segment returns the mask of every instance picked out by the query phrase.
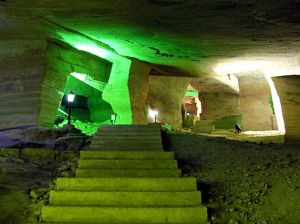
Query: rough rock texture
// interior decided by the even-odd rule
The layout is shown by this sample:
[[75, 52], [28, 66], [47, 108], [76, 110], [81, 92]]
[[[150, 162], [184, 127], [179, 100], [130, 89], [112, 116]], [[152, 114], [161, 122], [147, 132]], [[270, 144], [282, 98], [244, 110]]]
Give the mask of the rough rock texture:
[[55, 188], [53, 181], [57, 176], [68, 177], [74, 175], [77, 159], [77, 154], [73, 152], [71, 153], [61, 153], [56, 151], [39, 149], [30, 149], [28, 148], [23, 150], [15, 149], [10, 149], [0, 150], [0, 210], [1, 214], [0, 219], [0, 223], [11, 224], [20, 224], [39, 223], [40, 217], [40, 210], [43, 205], [49, 202], [49, 191]]
[[108, 80], [111, 66], [110, 63], [90, 54], [66, 47], [65, 45], [60, 46], [56, 44], [40, 40], [1, 40], [0, 65], [1, 74], [0, 79], [1, 82], [0, 87], [1, 98], [0, 103], [0, 129], [21, 126], [32, 125], [53, 126], [58, 107], [62, 98], [62, 93], [64, 92], [67, 79], [71, 72], [77, 72], [87, 74], [100, 81], [104, 82]]
[[203, 93], [199, 92], [199, 98], [201, 102], [202, 106], [202, 112], [200, 116], [202, 120], [215, 120], [220, 119], [227, 116], [239, 114], [241, 113], [240, 108], [239, 100], [239, 96], [240, 95], [231, 93], [223, 92], [207, 93]]
[[[174, 129], [178, 129], [178, 128], [182, 127], [182, 101], [186, 91], [187, 87], [191, 81], [191, 78], [178, 77], [158, 76], [150, 76], [149, 81], [149, 94], [147, 99], [147, 103], [151, 109], [158, 110], [158, 114], [157, 118], [158, 122], [171, 124]], [[151, 119], [152, 123], [154, 121]]]
[[130, 98], [132, 113], [132, 118], [133, 124], [146, 124], [148, 123], [147, 112], [147, 99], [149, 88], [149, 73], [151, 69], [152, 68], [148, 65], [140, 61], [133, 59], [132, 60], [130, 72], [130, 75], [128, 84], [129, 88]]
[[201, 120], [207, 120], [216, 121], [215, 128], [220, 129], [233, 129], [237, 122], [242, 127], [242, 123], [239, 118], [241, 116], [241, 112], [239, 98], [239, 90], [237, 78], [233, 74], [228, 77], [222, 78], [221, 77], [215, 78], [196, 78], [191, 81], [191, 86], [199, 92], [199, 100], [201, 101], [201, 105], [202, 111], [200, 117]]
[[27, 147], [53, 149], [62, 151], [66, 151], [70, 150], [77, 151], [81, 149], [89, 142], [89, 138], [85, 135], [81, 133], [81, 131], [76, 129], [72, 126], [68, 127], [67, 125], [62, 128], [53, 129], [49, 128], [34, 127], [19, 129], [12, 129], [8, 130], [0, 131], [0, 148], [15, 148], [22, 149]]
[[202, 108], [201, 103], [198, 97], [186, 96], [183, 99], [184, 108], [187, 116], [187, 112], [188, 113], [192, 115], [195, 115], [196, 117], [200, 117], [201, 112]]
[[287, 142], [296, 141], [300, 141], [300, 115], [299, 117], [300, 111], [300, 76], [293, 75], [293, 76], [274, 77], [272, 78], [275, 84], [278, 94], [280, 98], [284, 120], [285, 124], [286, 134], [285, 138]]
[[255, 73], [250, 74], [242, 74], [238, 76], [240, 93], [240, 100], [242, 115], [243, 126], [243, 130], [247, 131], [250, 130], [252, 131], [273, 130], [277, 129], [277, 127], [269, 100], [271, 93], [268, 83], [263, 74]]
[[[48, 43], [47, 52], [47, 69], [44, 75], [43, 86], [41, 98], [41, 115], [39, 120], [39, 124], [43, 126], [52, 126], [55, 119], [58, 107], [62, 98], [61, 92], [62, 94], [65, 90], [67, 79], [71, 72], [76, 72], [86, 74], [97, 80], [104, 82], [108, 82], [107, 81], [109, 77], [110, 67], [111, 67], [110, 63], [102, 59], [92, 55], [63, 45], [59, 45], [54, 43]], [[73, 90], [75, 94], [77, 90]], [[79, 95], [81, 90], [78, 90]]]
[[207, 78], [194, 78], [191, 83], [190, 86], [197, 91], [205, 94], [210, 93], [223, 92], [227, 93], [238, 94], [239, 92], [239, 87], [237, 77], [231, 74], [230, 75], [213, 77]]
[[[153, 63], [160, 63], [179, 66], [200, 75], [205, 74], [211, 75], [211, 69], [219, 59], [252, 56], [270, 59], [283, 53], [299, 52], [300, 43], [299, 38], [299, 0], [278, 0], [274, 5], [274, 1], [248, 0], [221, 1], [175, 0], [136, 1], [120, 0], [109, 1], [105, 0], [94, 0], [87, 2], [78, 2], [70, 4], [69, 0], [54, 1], [44, 0], [10, 0], [1, 2], [0, 9], [5, 18], [11, 18], [21, 23], [29, 25], [39, 31], [70, 41], [71, 40], [60, 35], [62, 30], [68, 30], [74, 34], [108, 44], [122, 55], [130, 56]], [[8, 27], [1, 28], [10, 30], [14, 28], [3, 23]]]
[[[273, 76], [284, 74], [300, 74], [291, 70], [299, 71], [300, 28], [299, 23], [299, 0], [279, 0], [275, 3], [270, 0], [263, 2], [259, 0], [236, 0], [200, 1], [194, 0], [184, 1], [180, 0], [172, 1], [165, 0], [145, 1], [129, 1], [123, 0], [107, 1], [103, 0], [84, 2], [71, 2], [67, 0], [56, 1], [40, 0], [0, 1], [0, 27], [1, 39], [12, 39], [31, 38], [33, 44], [38, 39], [46, 39], [57, 42], [62, 41], [74, 47], [99, 56], [106, 54], [103, 48], [113, 54], [117, 52], [123, 56], [133, 57], [151, 63], [176, 67], [190, 74], [190, 77], [213, 77], [222, 76], [220, 83], [229, 78], [231, 74], [252, 71], [257, 68], [274, 71]], [[127, 85], [130, 60], [125, 67], [121, 66], [114, 67], [113, 87], [110, 93], [104, 95], [105, 100], [109, 100], [121, 123], [131, 123], [132, 119]], [[50, 95], [51, 105], [44, 101], [41, 106], [42, 116], [39, 120], [40, 124], [49, 125], [54, 114], [55, 106], [59, 100], [56, 93], [51, 93], [52, 89], [50, 80], [46, 82], [42, 95], [42, 99]], [[23, 108], [28, 114], [16, 123], [32, 124], [38, 118], [32, 115], [33, 108]], [[11, 112], [4, 112], [3, 120], [7, 116], [10, 121], [12, 116], [7, 114]], [[273, 127], [265, 127], [264, 130], [276, 127], [273, 121]], [[121, 61], [115, 60], [115, 65]]]
[[0, 129], [18, 126], [32, 125], [36, 124], [39, 116], [39, 102], [42, 86], [42, 75], [45, 71], [46, 59], [45, 61], [46, 42], [42, 40], [0, 40], [0, 118]]
[[281, 224], [295, 224], [300, 222], [300, 209], [299, 205], [300, 195], [300, 155], [299, 144], [266, 144], [244, 143], [226, 140], [219, 138], [209, 138], [193, 134], [181, 133], [166, 133], [164, 140], [165, 148], [169, 151], [174, 151], [184, 176], [192, 176], [197, 178], [198, 186], [202, 191], [203, 201], [209, 209], [212, 224]]

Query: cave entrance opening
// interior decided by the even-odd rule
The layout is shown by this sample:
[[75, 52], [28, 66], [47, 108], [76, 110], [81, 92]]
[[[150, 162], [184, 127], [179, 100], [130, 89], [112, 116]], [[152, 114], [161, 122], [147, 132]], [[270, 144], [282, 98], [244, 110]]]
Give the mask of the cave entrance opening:
[[111, 124], [111, 115], [115, 113], [112, 108], [111, 104], [104, 100], [102, 96], [104, 90], [108, 84], [94, 79], [88, 75], [74, 72], [68, 76], [64, 91], [62, 94], [61, 101], [58, 108], [55, 123], [55, 127], [61, 127], [67, 124], [68, 116], [68, 108], [67, 95], [72, 91], [75, 95], [75, 99], [72, 105], [71, 123], [78, 129], [87, 135], [91, 135], [95, 133], [101, 124]]
[[182, 114], [183, 123], [183, 127], [190, 128], [194, 126], [196, 121], [200, 120], [200, 115], [202, 111], [202, 105], [198, 95], [199, 95], [198, 91], [193, 89], [190, 85], [189, 85], [183, 99]]

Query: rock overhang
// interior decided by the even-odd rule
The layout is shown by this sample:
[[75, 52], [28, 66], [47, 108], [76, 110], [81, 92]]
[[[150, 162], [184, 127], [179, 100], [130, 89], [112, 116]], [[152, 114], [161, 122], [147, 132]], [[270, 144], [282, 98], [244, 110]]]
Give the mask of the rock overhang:
[[[299, 67], [299, 57], [296, 53], [300, 50], [299, 25], [299, 20], [297, 12], [297, 1], [293, 0], [285, 1], [279, 1], [274, 5], [271, 0], [262, 2], [257, 0], [237, 1], [162, 1], [92, 1], [86, 2], [74, 1], [70, 2], [66, 0], [57, 2], [45, 1], [15, 1], [11, 0], [0, 3], [1, 18], [1, 27], [3, 31], [7, 30], [11, 33], [16, 29], [16, 35], [20, 35], [27, 30], [22, 27], [25, 26], [36, 35], [59, 39], [73, 46], [70, 42], [79, 40], [84, 43], [92, 43], [126, 56], [132, 57], [152, 63], [178, 67], [199, 77], [216, 75], [216, 67], [221, 63], [239, 60], [258, 60], [282, 62], [282, 56], [288, 61], [292, 56], [298, 63], [292, 66]], [[15, 21], [14, 25], [10, 20]], [[68, 39], [68, 35], [73, 37]]]

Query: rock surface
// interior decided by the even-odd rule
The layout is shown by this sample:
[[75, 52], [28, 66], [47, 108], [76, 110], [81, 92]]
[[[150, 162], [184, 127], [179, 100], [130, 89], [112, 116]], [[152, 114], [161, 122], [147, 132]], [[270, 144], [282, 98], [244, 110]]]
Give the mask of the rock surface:
[[251, 74], [241, 74], [238, 76], [240, 93], [240, 100], [242, 116], [243, 126], [243, 131], [254, 131], [275, 130], [277, 129], [277, 125], [272, 109], [268, 99], [272, 96], [270, 88], [266, 79], [263, 74], [255, 73]]
[[54, 149], [62, 151], [77, 151], [83, 148], [89, 141], [88, 137], [72, 126], [70, 128], [67, 126], [62, 127], [64, 128], [53, 129], [33, 127], [22, 129], [17, 129], [5, 130], [0, 132], [0, 138], [1, 140], [0, 144], [0, 148], [17, 148], [22, 149], [27, 147], [34, 148], [41, 148]]
[[0, 223], [12, 224], [29, 223], [38, 223], [40, 214], [40, 210], [43, 205], [49, 201], [49, 191], [54, 188], [53, 180], [58, 176], [67, 176], [74, 175], [76, 160], [76, 154], [64, 154], [54, 151], [39, 149], [28, 149], [22, 150], [9, 149], [5, 150], [0, 150], [0, 203], [0, 213], [1, 211]]
[[224, 1], [199, 1], [195, 0], [183, 1], [167, 1], [161, 0], [137, 2], [120, 0], [110, 1], [94, 1], [72, 4], [68, 0], [63, 0], [58, 3], [44, 0], [23, 0], [19, 1], [1, 1], [1, 12], [3, 16], [1, 29], [4, 36], [15, 36], [14, 29], [18, 35], [25, 29], [12, 23], [10, 19], [40, 33], [69, 42], [74, 35], [78, 36], [77, 41], [81, 42], [82, 38], [89, 42], [105, 43], [109, 45], [121, 54], [154, 63], [178, 66], [198, 75], [211, 75], [212, 68], [222, 59], [238, 57], [243, 58], [263, 58], [280, 60], [279, 56], [285, 53], [287, 58], [295, 52], [299, 52], [299, 15], [298, 10], [300, 3], [296, 0], [278, 0], [275, 5], [273, 1], [246, 0]]
[[[149, 76], [149, 92], [147, 100], [147, 103], [152, 110], [158, 110], [157, 122], [170, 124], [175, 129], [182, 128], [182, 100], [185, 95], [186, 90], [191, 80], [190, 78], [179, 77], [161, 76]], [[152, 122], [153, 122], [153, 118], [149, 118]]]
[[46, 42], [41, 39], [39, 40], [0, 40], [0, 69], [1, 73], [0, 78], [0, 129], [5, 128], [9, 128], [17, 126], [24, 126], [37, 124], [39, 116], [39, 102], [42, 86], [42, 75], [45, 70], [45, 66], [46, 62], [45, 58], [46, 50]]
[[241, 114], [241, 111], [239, 99], [239, 95], [237, 94], [230, 93], [219, 91], [221, 92], [209, 93], [199, 93], [199, 98], [201, 102], [202, 106], [202, 111], [201, 116], [200, 114], [201, 119], [208, 120], [215, 120], [223, 118], [228, 116], [233, 115]]
[[287, 142], [300, 141], [300, 128], [299, 124], [300, 120], [300, 80], [299, 76], [293, 75], [295, 76], [275, 77], [273, 78], [281, 103], [283, 116], [284, 118], [286, 133], [286, 137], [285, 137]]
[[148, 123], [147, 104], [147, 98], [149, 90], [149, 74], [151, 67], [151, 66], [147, 64], [137, 60], [132, 60], [128, 85], [129, 89], [131, 106], [132, 112], [132, 120], [134, 124], [146, 124]]
[[298, 205], [300, 198], [300, 144], [266, 144], [244, 143], [200, 136], [194, 134], [174, 133], [169, 132], [165, 136], [165, 148], [170, 151], [174, 151], [185, 176], [193, 176], [197, 178], [198, 186], [201, 190], [203, 194], [203, 198], [210, 211], [211, 219], [211, 223], [216, 224], [222, 224], [235, 223], [246, 224], [253, 223], [292, 224], [300, 222], [300, 209]]

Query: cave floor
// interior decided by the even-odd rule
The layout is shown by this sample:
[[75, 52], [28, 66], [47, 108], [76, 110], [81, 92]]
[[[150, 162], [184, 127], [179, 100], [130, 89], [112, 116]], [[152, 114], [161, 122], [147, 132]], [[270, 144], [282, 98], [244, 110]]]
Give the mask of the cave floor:
[[198, 186], [202, 193], [204, 205], [208, 207], [210, 219], [211, 223], [259, 223], [282, 224], [293, 224], [300, 223], [300, 209], [299, 205], [300, 197], [300, 144], [262, 143], [253, 143], [230, 140], [223, 138], [209, 137], [191, 133], [181, 132], [168, 132], [164, 137], [165, 149], [169, 151], [174, 151], [184, 176], [192, 176], [197, 178]]
[[53, 180], [58, 176], [68, 176], [72, 175], [72, 168], [77, 163], [74, 159], [75, 154], [70, 157], [64, 158], [58, 154], [52, 151], [40, 149], [27, 149], [23, 150], [15, 149], [1, 149], [0, 154], [0, 223], [13, 224], [37, 223], [39, 219], [39, 212], [41, 208], [49, 199], [49, 191], [54, 187]]
[[248, 131], [242, 132], [238, 134], [235, 134], [233, 130], [217, 129], [209, 133], [197, 133], [198, 135], [210, 137], [215, 137], [224, 138], [230, 140], [246, 142], [265, 143], [284, 143], [284, 136], [281, 132], [277, 130], [259, 131]]

